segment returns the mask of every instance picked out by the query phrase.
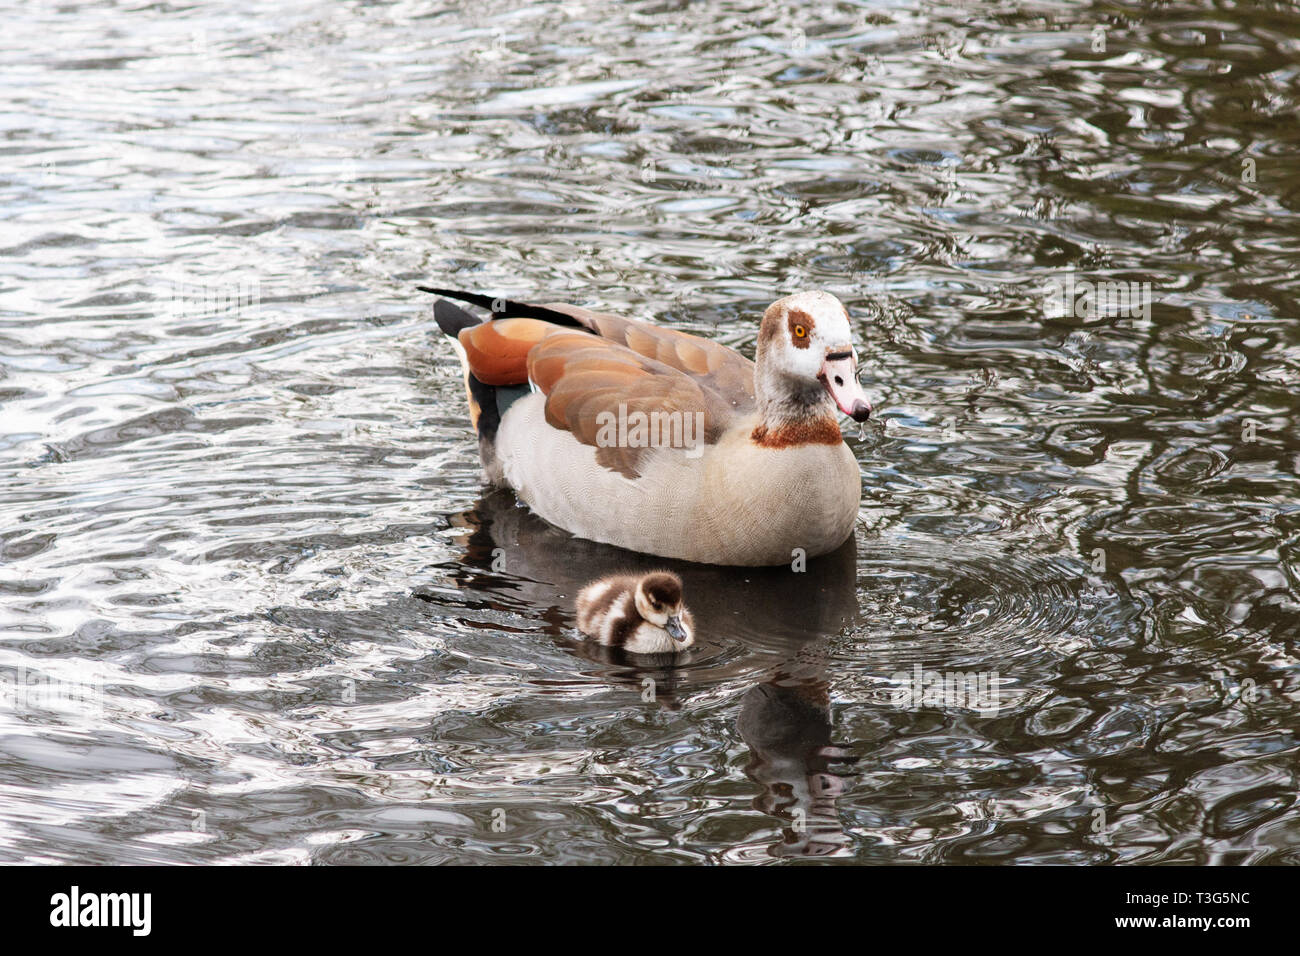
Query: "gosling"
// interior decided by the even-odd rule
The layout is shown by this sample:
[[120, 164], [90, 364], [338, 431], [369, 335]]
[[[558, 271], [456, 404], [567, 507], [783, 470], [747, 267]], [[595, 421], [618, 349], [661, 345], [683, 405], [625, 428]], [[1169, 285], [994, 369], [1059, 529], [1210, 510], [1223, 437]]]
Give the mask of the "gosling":
[[578, 629], [601, 644], [640, 654], [679, 653], [694, 644], [693, 616], [684, 608], [682, 580], [676, 575], [663, 570], [640, 575], [612, 575], [593, 582], [582, 589], [576, 599]]

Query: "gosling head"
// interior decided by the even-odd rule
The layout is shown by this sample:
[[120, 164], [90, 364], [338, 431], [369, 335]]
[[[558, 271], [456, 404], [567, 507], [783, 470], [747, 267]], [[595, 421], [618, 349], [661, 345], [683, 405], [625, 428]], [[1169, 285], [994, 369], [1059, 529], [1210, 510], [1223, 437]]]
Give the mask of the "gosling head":
[[857, 368], [848, 312], [835, 296], [823, 291], [806, 291], [787, 296], [771, 304], [765, 312], [760, 328], [757, 355], [756, 384], [760, 405], [765, 406], [765, 419], [796, 418], [833, 412], [832, 406], [859, 423], [871, 415], [871, 406], [857, 379]]
[[673, 573], [660, 571], [647, 574], [638, 582], [634, 597], [636, 609], [644, 620], [662, 629], [682, 647], [690, 646], [695, 640], [689, 616], [685, 614], [683, 599], [683, 585], [681, 579]]

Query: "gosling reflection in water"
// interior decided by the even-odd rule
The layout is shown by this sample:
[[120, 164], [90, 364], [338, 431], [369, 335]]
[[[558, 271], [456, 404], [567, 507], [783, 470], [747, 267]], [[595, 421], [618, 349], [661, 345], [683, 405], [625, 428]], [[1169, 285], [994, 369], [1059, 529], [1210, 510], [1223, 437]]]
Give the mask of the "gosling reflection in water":
[[752, 754], [744, 772], [763, 789], [752, 804], [758, 810], [788, 822], [781, 841], [769, 850], [776, 857], [847, 855], [851, 842], [840, 820], [837, 799], [846, 791], [848, 768], [834, 765], [852, 763], [857, 758], [833, 744], [827, 682], [819, 680], [800, 679], [784, 674], [749, 689], [744, 696], [736, 726]]
[[[756, 683], [742, 695], [736, 728], [752, 754], [744, 772], [760, 787], [753, 807], [788, 823], [781, 840], [769, 849], [775, 857], [820, 856], [848, 852], [849, 840], [839, 819], [837, 799], [846, 789], [844, 763], [852, 758], [833, 744], [824, 649], [827, 639], [856, 623], [856, 550], [853, 538], [835, 552], [807, 562], [806, 571], [789, 568], [728, 568], [667, 561], [572, 537], [516, 505], [512, 494], [502, 490], [488, 494], [475, 509], [452, 520], [467, 530], [466, 552], [455, 572], [461, 588], [487, 595], [510, 595], [510, 603], [525, 602], [547, 625], [546, 630], [571, 653], [604, 666], [599, 675], [668, 710], [680, 710], [684, 693], [729, 679], [732, 683], [751, 677]], [[634, 648], [600, 636], [613, 620], [593, 612], [612, 593], [619, 602], [636, 604], [642, 622], [663, 618], [669, 653], [628, 653]], [[637, 601], [637, 583], [662, 572], [678, 580], [682, 605], [689, 595], [689, 641], [677, 642], [668, 630], [663, 604]], [[575, 639], [584, 628], [597, 639]]]

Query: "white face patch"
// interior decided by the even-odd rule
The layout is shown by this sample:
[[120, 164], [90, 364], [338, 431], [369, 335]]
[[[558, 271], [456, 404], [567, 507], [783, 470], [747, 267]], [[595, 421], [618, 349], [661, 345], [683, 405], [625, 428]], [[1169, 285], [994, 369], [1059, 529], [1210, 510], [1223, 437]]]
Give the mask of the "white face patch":
[[[800, 292], [775, 302], [784, 319], [776, 337], [775, 359], [781, 370], [794, 377], [815, 381], [829, 353], [848, 351], [853, 352], [851, 329], [845, 308], [835, 296], [821, 291]], [[800, 347], [796, 332], [800, 327], [806, 332], [806, 347]]]

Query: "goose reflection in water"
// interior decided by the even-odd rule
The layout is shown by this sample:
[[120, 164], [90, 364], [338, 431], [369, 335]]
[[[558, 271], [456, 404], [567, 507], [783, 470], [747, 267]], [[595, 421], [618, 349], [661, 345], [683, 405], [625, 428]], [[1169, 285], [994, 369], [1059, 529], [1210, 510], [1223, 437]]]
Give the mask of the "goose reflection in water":
[[[751, 685], [742, 695], [735, 723], [751, 753], [744, 772], [760, 787], [752, 806], [787, 823], [781, 840], [769, 850], [775, 856], [822, 856], [848, 850], [849, 840], [839, 819], [836, 799], [846, 788], [844, 775], [853, 758], [832, 743], [825, 647], [827, 639], [852, 626], [857, 619], [855, 545], [853, 537], [834, 553], [808, 561], [805, 568], [727, 568], [669, 561], [579, 539], [553, 527], [520, 506], [508, 491], [486, 494], [475, 509], [452, 518], [452, 526], [465, 529], [465, 554], [453, 571], [458, 587], [487, 599], [509, 595], [509, 604], [531, 607], [553, 637], [573, 655], [601, 666], [594, 674], [670, 711], [681, 709], [685, 694], [720, 684]], [[573, 600], [584, 584], [614, 572], [638, 574], [666, 567], [681, 577], [695, 621], [696, 643], [678, 654], [640, 655], [581, 639], [574, 626]]]

